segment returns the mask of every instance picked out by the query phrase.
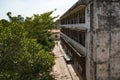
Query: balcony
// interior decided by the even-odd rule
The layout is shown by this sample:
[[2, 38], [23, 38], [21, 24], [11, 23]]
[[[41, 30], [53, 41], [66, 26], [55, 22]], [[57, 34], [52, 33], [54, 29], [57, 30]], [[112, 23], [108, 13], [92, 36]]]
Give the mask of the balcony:
[[59, 26], [61, 27], [74, 29], [81, 30], [87, 30], [87, 28], [85, 24], [86, 23], [83, 23], [79, 24], [60, 24]]
[[63, 33], [60, 33], [62, 38], [73, 47], [80, 53], [77, 55], [81, 55], [85, 56], [86, 54], [86, 48], [82, 45], [69, 37]]

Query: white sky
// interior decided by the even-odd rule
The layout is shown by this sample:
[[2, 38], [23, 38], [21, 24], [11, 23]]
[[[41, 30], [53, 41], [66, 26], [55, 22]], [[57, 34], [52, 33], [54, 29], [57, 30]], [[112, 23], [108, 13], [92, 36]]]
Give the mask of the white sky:
[[23, 16], [24, 17], [28, 16], [32, 16], [34, 14], [39, 14], [49, 11], [53, 11], [51, 10], [57, 9], [53, 14], [53, 16], [61, 15], [60, 16], [64, 13], [74, 4], [79, 0], [0, 0], [0, 19], [8, 19], [6, 15], [6, 13], [10, 11], [11, 13], [12, 11], [12, 15], [16, 15], [15, 16], [19, 14]]

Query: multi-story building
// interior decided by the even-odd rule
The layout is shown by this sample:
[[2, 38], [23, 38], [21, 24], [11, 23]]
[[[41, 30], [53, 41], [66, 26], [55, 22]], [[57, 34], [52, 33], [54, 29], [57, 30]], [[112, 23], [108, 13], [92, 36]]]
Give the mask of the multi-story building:
[[69, 10], [60, 17], [60, 25], [59, 25], [61, 28], [61, 43], [66, 53], [71, 59], [72, 60], [71, 63], [73, 66], [73, 67], [80, 79], [81, 80], [120, 80], [120, 0], [80, 0], [72, 6]]

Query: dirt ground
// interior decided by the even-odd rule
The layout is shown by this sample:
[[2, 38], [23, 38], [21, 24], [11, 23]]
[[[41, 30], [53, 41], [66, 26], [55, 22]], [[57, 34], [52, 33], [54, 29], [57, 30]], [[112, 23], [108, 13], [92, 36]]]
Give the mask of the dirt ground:
[[53, 50], [53, 52], [55, 56], [55, 64], [53, 68], [52, 75], [54, 76], [55, 80], [72, 80], [72, 79], [67, 66], [64, 59], [62, 52], [60, 49], [59, 42], [55, 45], [55, 46]]
[[79, 80], [78, 76], [77, 75], [72, 67], [72, 65], [71, 64], [67, 64], [63, 56], [64, 53], [65, 55], [65, 53], [60, 43], [60, 41], [59, 41], [57, 42], [56, 43], [56, 44], [53, 50], [53, 52], [55, 56], [55, 64], [53, 68], [53, 71], [51, 72], [55, 79], [56, 80]]

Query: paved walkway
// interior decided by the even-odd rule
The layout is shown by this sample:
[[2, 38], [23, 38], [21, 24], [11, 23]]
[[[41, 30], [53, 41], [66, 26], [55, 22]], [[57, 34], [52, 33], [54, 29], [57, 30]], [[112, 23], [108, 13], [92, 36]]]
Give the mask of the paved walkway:
[[63, 50], [60, 44], [60, 42], [57, 43], [59, 44], [56, 44], [53, 50], [53, 51], [55, 55], [55, 64], [53, 68], [52, 74], [54, 75], [55, 80], [79, 80], [74, 71], [70, 64], [66, 64], [66, 63], [63, 56], [64, 51]]

